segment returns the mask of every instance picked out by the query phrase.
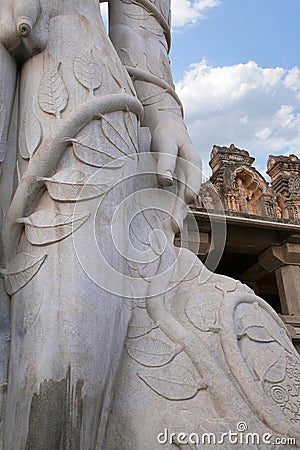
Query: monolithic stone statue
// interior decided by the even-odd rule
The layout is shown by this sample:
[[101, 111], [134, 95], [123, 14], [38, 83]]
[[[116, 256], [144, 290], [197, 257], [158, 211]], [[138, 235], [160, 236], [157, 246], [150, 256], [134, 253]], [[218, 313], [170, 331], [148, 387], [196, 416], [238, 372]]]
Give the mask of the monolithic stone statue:
[[[1, 206], [2, 210], [2, 272], [5, 288], [1, 301], [2, 320], [0, 368], [3, 450], [75, 450], [160, 449], [161, 445], [158, 435], [166, 429], [176, 434], [166, 442], [166, 448], [187, 448], [178, 433], [223, 432], [230, 429], [246, 430], [299, 439], [299, 360], [284, 326], [270, 307], [242, 283], [210, 273], [191, 252], [173, 246], [174, 234], [180, 230], [189, 205], [200, 188], [199, 160], [184, 127], [180, 102], [174, 90], [168, 60], [170, 41], [170, 5], [168, 0], [110, 0], [110, 40], [105, 32], [96, 0], [1, 0], [0, 19], [1, 66], [0, 93]], [[263, 442], [245, 448], [271, 448]], [[200, 446], [190, 440], [188, 446], [195, 449]], [[10, 313], [10, 335], [6, 322]]]

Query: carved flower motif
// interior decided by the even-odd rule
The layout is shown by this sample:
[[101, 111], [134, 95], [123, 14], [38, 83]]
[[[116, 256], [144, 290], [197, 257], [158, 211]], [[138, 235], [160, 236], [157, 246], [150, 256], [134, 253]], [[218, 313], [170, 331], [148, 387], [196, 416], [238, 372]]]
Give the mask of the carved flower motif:
[[289, 395], [283, 387], [278, 385], [274, 385], [270, 388], [269, 392], [270, 396], [278, 405], [282, 406], [286, 405], [287, 402], [288, 404], [289, 399]]
[[294, 366], [293, 373], [293, 377], [295, 381], [296, 384], [300, 384], [300, 366], [298, 365], [296, 366]]
[[287, 375], [290, 379], [291, 377], [297, 385], [300, 384], [300, 365], [296, 362], [290, 358], [288, 358], [288, 361], [289, 365], [287, 368]]

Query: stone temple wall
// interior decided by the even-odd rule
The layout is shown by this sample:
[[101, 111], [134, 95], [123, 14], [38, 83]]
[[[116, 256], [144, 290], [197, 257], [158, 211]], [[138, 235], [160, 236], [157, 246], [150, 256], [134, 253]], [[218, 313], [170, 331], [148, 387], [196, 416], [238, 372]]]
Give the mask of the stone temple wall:
[[214, 145], [211, 154], [210, 165], [212, 173], [210, 180], [202, 184], [195, 206], [197, 208], [205, 208], [209, 210], [224, 209], [228, 215], [256, 216], [271, 221], [286, 221], [290, 223], [300, 223], [300, 160], [296, 155], [284, 156], [269, 156], [267, 164], [267, 173], [271, 179], [270, 184], [253, 166], [254, 158], [245, 150], [239, 149], [232, 144], [228, 147]]

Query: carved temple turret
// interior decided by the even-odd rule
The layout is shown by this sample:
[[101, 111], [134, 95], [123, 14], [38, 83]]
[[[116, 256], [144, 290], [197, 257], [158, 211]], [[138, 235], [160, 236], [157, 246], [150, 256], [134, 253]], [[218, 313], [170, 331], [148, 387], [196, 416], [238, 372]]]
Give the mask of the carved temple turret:
[[282, 156], [274, 156], [270, 155], [267, 164], [267, 172], [272, 181], [271, 184], [276, 197], [276, 203], [282, 212], [282, 218], [285, 218], [298, 221], [300, 218], [300, 160], [296, 155]]
[[240, 216], [251, 215], [267, 220], [296, 222], [300, 221], [300, 160], [296, 155], [284, 156], [270, 156], [267, 163], [267, 173], [271, 179], [269, 183], [264, 177], [253, 165], [255, 158], [251, 157], [248, 151], [237, 148], [233, 143], [229, 147], [214, 145], [211, 152], [209, 164], [212, 170], [212, 174], [209, 180], [202, 184], [195, 206], [201, 208], [212, 210], [224, 209], [230, 215], [236, 215]]
[[[193, 212], [198, 224], [201, 239], [197, 255], [204, 261], [214, 247], [218, 247], [218, 243], [214, 243], [212, 228], [214, 219], [221, 211], [226, 217], [227, 235], [225, 249], [216, 271], [237, 278], [246, 283], [274, 307], [288, 325], [296, 346], [300, 348], [300, 182], [300, 160], [296, 155], [282, 156], [269, 156], [267, 163], [267, 173], [270, 178], [269, 183], [265, 178], [253, 165], [255, 159], [246, 150], [237, 148], [233, 143], [229, 147], [213, 145], [209, 164], [212, 170], [211, 178], [202, 184]], [[196, 244], [190, 229], [183, 244], [193, 250]]]

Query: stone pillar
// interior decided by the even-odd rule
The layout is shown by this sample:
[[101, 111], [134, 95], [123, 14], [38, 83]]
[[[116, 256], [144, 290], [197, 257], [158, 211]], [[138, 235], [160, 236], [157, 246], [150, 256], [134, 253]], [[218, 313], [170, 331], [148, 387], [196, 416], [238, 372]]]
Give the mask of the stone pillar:
[[175, 245], [186, 248], [202, 259], [206, 257], [209, 251], [213, 249], [214, 246], [211, 242], [211, 233], [209, 229], [199, 232], [198, 226], [195, 220], [193, 215], [188, 215], [185, 221], [183, 229], [180, 237], [177, 241]]
[[279, 268], [275, 271], [276, 278], [282, 309], [282, 313], [285, 315], [300, 315], [300, 267], [295, 265], [286, 265]]
[[275, 273], [279, 296], [281, 305], [282, 313], [281, 317], [286, 324], [289, 330], [295, 346], [300, 354], [300, 243], [298, 235], [292, 235], [286, 243], [280, 246], [273, 246], [260, 255], [258, 260], [259, 266], [267, 272], [273, 272]]
[[287, 242], [280, 246], [272, 246], [259, 256], [258, 261], [260, 266], [268, 272], [275, 272], [279, 295], [283, 314], [286, 315], [300, 315], [300, 244], [297, 238], [296, 242]]

